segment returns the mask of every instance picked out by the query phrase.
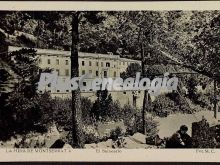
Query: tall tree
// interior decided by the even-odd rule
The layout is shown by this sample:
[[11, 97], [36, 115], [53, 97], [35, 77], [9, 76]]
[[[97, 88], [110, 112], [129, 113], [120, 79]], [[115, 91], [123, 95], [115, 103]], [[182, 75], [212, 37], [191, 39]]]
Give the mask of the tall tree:
[[[72, 93], [72, 116], [73, 124], [72, 131], [73, 145], [79, 148], [83, 148], [84, 146], [84, 138], [82, 130], [82, 115], [81, 106], [80, 93], [80, 89], [78, 88], [77, 90], [73, 90]], [[77, 77], [79, 76], [79, 72], [78, 53], [79, 35], [79, 12], [73, 12], [72, 15], [72, 37], [71, 56], [71, 78]]]
[[[79, 30], [79, 26], [82, 20], [87, 21], [88, 21], [93, 24], [97, 24], [101, 22], [104, 18], [103, 16], [98, 16], [99, 12], [82, 12], [78, 11], [76, 12], [72, 12], [72, 36], [71, 55], [71, 78], [80, 76], [79, 75], [79, 66], [78, 59], [79, 39], [80, 34]], [[80, 148], [84, 147], [84, 137], [82, 131], [82, 117], [80, 92], [79, 88], [76, 90], [72, 91], [72, 114], [73, 126], [72, 131], [73, 145], [76, 147]]]

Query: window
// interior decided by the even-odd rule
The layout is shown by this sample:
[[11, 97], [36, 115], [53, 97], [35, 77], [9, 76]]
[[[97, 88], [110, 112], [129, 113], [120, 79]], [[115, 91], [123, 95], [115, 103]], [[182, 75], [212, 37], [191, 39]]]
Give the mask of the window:
[[69, 61], [67, 59], [65, 63], [67, 64], [65, 65], [69, 65]]
[[66, 69], [65, 71], [65, 75], [68, 76], [69, 76], [69, 69]]
[[86, 86], [86, 82], [83, 82], [83, 86]]
[[60, 92], [60, 90], [57, 90], [57, 92]]
[[58, 77], [60, 74], [59, 69], [56, 69], [56, 72], [58, 72]]
[[99, 62], [96, 62], [96, 66], [99, 66]]
[[82, 60], [82, 66], [86, 65], [85, 64], [84, 60], [83, 62]]
[[116, 70], [114, 73], [114, 77], [118, 76], [116, 74]]
[[90, 60], [89, 62], [89, 66], [92, 66], [92, 62]]
[[85, 75], [85, 70], [82, 70], [82, 75]]
[[101, 67], [103, 67], [103, 62], [101, 62]]
[[59, 59], [56, 59], [56, 65], [59, 65]]
[[110, 67], [110, 63], [108, 61], [106, 64], [106, 67]]
[[97, 70], [96, 72], [96, 76], [98, 77], [99, 76], [99, 72]]
[[51, 63], [50, 59], [48, 59], [47, 62], [49, 65]]
[[126, 92], [123, 92], [123, 94], [126, 94]]
[[107, 76], [107, 71], [104, 71], [104, 78], [108, 77]]

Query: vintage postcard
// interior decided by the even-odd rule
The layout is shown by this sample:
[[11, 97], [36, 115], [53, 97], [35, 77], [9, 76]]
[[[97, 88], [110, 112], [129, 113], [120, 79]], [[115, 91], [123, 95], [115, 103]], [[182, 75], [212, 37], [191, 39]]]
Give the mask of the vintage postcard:
[[170, 161], [195, 161], [216, 162], [220, 161], [219, 157], [220, 139], [220, 2], [190, 1], [192, 2], [0, 2], [0, 161], [129, 161]]

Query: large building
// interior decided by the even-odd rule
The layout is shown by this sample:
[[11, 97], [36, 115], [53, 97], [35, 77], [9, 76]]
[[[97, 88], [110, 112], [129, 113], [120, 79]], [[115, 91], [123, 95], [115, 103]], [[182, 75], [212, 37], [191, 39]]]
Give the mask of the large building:
[[[91, 77], [98, 78], [105, 78], [110, 77], [114, 79], [120, 77], [120, 73], [124, 72], [131, 63], [138, 63], [141, 65], [140, 61], [124, 58], [122, 58], [118, 55], [109, 54], [105, 54], [89, 53], [79, 52], [79, 77], [88, 73], [93, 75]], [[56, 50], [46, 49], [36, 49], [36, 52], [39, 57], [39, 65], [42, 69], [46, 68], [50, 68], [57, 71], [59, 76], [64, 82], [66, 78], [70, 78], [70, 73], [71, 63], [70, 58], [71, 52], [69, 51]], [[111, 94], [113, 99], [119, 101], [122, 105], [126, 104], [130, 104], [138, 107], [142, 107], [143, 95], [143, 91], [109, 91]], [[71, 96], [71, 91], [61, 91], [58, 90], [54, 91], [49, 91], [53, 97], [58, 97], [65, 98]], [[94, 91], [81, 91], [81, 96], [88, 97], [92, 100], [96, 100], [96, 96]], [[21, 47], [17, 47], [9, 46], [9, 52], [15, 51], [21, 49]], [[84, 82], [86, 86], [86, 81]]]

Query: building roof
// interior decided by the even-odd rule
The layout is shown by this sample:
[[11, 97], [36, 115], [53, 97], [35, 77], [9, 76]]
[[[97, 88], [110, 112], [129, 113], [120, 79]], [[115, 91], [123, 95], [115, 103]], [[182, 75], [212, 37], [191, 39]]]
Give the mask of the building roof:
[[[138, 62], [140, 61], [124, 58], [120, 58], [120, 56], [119, 55], [105, 54], [93, 53], [79, 52], [79, 57], [84, 58], [90, 58], [88, 57], [95, 58], [105, 58], [118, 60], [127, 61]], [[55, 56], [59, 56], [70, 57], [71, 53], [71, 51], [57, 50], [52, 49], [48, 49], [32, 48], [36, 50], [37, 50], [37, 54], [42, 55]], [[9, 52], [15, 51], [21, 49], [26, 47], [21, 47], [9, 46]]]

